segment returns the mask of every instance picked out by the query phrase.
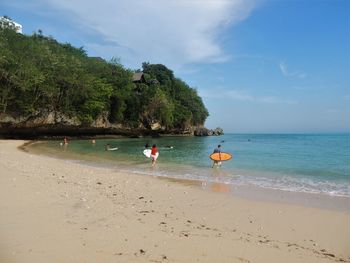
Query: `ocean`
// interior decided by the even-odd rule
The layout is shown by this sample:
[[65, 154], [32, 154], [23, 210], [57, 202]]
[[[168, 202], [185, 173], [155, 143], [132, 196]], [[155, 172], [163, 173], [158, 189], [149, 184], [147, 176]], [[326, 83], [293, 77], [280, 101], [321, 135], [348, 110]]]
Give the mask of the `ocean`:
[[[96, 165], [106, 166], [119, 170], [151, 176], [167, 177], [181, 179], [198, 180], [202, 182], [217, 183], [232, 185], [248, 185], [293, 192], [320, 193], [335, 196], [345, 196], [350, 197], [350, 134], [227, 134], [222, 136], [200, 137], [172, 137], [148, 138], [98, 139], [94, 145], [88, 140], [71, 140], [67, 146], [61, 146], [59, 141], [49, 141], [31, 146], [38, 150], [60, 155], [79, 161], [87, 161]], [[209, 157], [213, 150], [220, 143], [223, 152], [234, 154], [232, 159], [222, 163], [221, 167], [211, 168], [212, 162]], [[146, 158], [142, 152], [146, 143], [150, 145], [156, 144], [160, 153], [156, 169], [151, 168], [150, 159]], [[119, 147], [114, 151], [105, 151], [105, 144], [110, 144], [112, 148]]]

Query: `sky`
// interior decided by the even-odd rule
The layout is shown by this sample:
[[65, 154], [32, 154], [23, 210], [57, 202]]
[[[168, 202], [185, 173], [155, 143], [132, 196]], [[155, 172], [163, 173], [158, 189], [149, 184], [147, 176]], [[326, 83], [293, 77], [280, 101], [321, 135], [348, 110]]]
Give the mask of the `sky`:
[[44, 35], [51, 35], [60, 42], [68, 42], [77, 47], [84, 47], [89, 56], [100, 56], [109, 61], [112, 57], [118, 58], [126, 68], [140, 69], [142, 62], [161, 63], [174, 71], [175, 76], [180, 78], [198, 91], [210, 114], [205, 124], [208, 128], [222, 127], [226, 133], [257, 133], [350, 132], [350, 0], [101, 0], [97, 1], [87, 0], [0, 0], [0, 15], [7, 15], [23, 26], [23, 33], [29, 35], [40, 29]]

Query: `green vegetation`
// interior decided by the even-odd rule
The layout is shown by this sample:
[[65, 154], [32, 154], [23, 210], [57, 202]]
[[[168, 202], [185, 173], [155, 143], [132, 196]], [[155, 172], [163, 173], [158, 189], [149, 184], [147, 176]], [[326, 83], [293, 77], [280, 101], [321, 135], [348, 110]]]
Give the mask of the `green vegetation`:
[[157, 122], [168, 129], [183, 129], [191, 125], [202, 125], [209, 114], [196, 91], [181, 80], [175, 77], [172, 71], [163, 65], [142, 64], [143, 79], [135, 84], [133, 78], [134, 71], [124, 68], [115, 58], [108, 62], [101, 59], [88, 57], [83, 48], [76, 48], [67, 43], [63, 44], [57, 42], [54, 38], [45, 36], [39, 31], [30, 36], [16, 33], [11, 23], [0, 22], [0, 113], [6, 113], [13, 116], [32, 116], [44, 111], [58, 112], [70, 117], [76, 117], [85, 125], [89, 125], [99, 116], [106, 116], [111, 123], [116, 123], [131, 127], [144, 127], [148, 129]]

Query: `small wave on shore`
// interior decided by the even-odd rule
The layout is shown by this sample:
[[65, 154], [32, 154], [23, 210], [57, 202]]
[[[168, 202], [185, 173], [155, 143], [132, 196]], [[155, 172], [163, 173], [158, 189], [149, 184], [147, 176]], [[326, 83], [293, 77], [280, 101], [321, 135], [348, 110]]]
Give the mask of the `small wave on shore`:
[[[90, 140], [72, 140], [67, 147], [61, 147], [57, 141], [50, 141], [32, 145], [37, 152], [45, 152], [55, 156], [71, 159], [88, 161], [88, 162], [134, 173], [153, 176], [231, 185], [247, 185], [292, 192], [314, 193], [350, 197], [350, 178], [349, 165], [346, 161], [350, 154], [348, 148], [344, 143], [349, 135], [226, 135], [219, 140], [226, 142], [222, 145], [224, 150], [233, 153], [234, 157], [231, 161], [223, 163], [222, 167], [215, 169], [211, 168], [211, 162], [208, 157], [212, 150], [217, 144], [218, 138], [212, 137], [200, 138], [196, 137], [169, 137], [156, 139], [150, 138], [133, 139], [99, 140], [92, 145]], [[156, 169], [151, 169], [149, 159], [145, 158], [142, 153], [145, 143], [158, 144], [160, 155]], [[119, 148], [116, 152], [105, 151], [106, 143]]]

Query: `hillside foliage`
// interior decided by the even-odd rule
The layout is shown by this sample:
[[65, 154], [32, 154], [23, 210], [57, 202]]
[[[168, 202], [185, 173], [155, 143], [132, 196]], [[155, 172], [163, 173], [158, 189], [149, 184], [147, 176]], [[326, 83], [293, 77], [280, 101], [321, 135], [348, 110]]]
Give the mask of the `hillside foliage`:
[[0, 25], [0, 112], [18, 116], [27, 116], [34, 115], [41, 111], [46, 110], [59, 112], [71, 117], [76, 117], [85, 125], [89, 125], [100, 115], [105, 115], [111, 123], [118, 123], [132, 127], [139, 127], [141, 123], [146, 129], [156, 122], [169, 129], [174, 128], [183, 128], [193, 125], [202, 125], [209, 114], [196, 90], [174, 76], [173, 72], [164, 65], [144, 63], [139, 71], [144, 73], [143, 82], [133, 83], [133, 71], [126, 68], [115, 59], [108, 61], [97, 58], [89, 57], [84, 49], [74, 47], [68, 43], [61, 44], [52, 37], [44, 36], [41, 31], [30, 35], [24, 35], [17, 33], [8, 25]]

